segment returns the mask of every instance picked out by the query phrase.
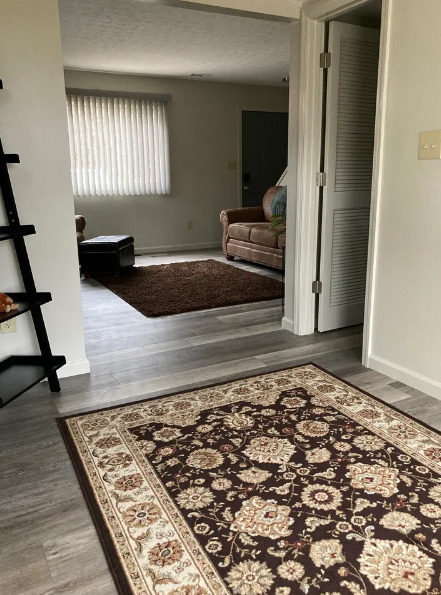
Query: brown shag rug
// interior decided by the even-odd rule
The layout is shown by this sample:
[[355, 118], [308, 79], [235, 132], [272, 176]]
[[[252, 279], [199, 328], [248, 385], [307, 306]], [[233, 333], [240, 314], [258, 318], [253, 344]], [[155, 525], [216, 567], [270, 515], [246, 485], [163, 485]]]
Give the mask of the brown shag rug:
[[279, 298], [283, 297], [283, 283], [279, 280], [243, 270], [233, 266], [211, 259], [202, 261], [184, 262], [143, 267], [135, 267], [127, 274], [119, 277], [103, 275], [95, 276], [98, 281], [147, 317], [164, 316], [187, 312]]
[[441, 591], [441, 434], [315, 366], [304, 366], [141, 402], [73, 416], [58, 421], [105, 550], [119, 593], [127, 595], [383, 595], [404, 594], [439, 595]]

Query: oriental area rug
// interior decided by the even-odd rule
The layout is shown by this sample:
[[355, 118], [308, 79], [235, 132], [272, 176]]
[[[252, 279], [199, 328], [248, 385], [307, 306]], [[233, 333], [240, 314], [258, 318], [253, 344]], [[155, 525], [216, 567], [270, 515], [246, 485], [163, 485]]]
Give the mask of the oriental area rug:
[[107, 275], [95, 276], [98, 281], [147, 317], [154, 317], [273, 299], [282, 298], [284, 289], [283, 283], [277, 279], [244, 270], [234, 266], [211, 259], [207, 260], [175, 263], [142, 267], [135, 267], [128, 273], [118, 277]]
[[263, 595], [267, 594], [354, 595], [405, 593], [432, 595], [440, 594], [441, 550], [441, 437], [435, 431], [311, 364], [128, 405], [60, 419], [59, 423], [120, 593], [167, 595]]

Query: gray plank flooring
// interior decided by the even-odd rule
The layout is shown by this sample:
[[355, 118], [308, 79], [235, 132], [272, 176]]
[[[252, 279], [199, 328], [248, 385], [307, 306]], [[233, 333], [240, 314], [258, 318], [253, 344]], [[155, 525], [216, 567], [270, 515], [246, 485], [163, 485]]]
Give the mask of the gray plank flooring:
[[[85, 503], [55, 421], [56, 417], [118, 404], [291, 366], [312, 361], [389, 403], [441, 430], [441, 402], [378, 373], [368, 370], [361, 365], [362, 328], [355, 327], [304, 337], [297, 337], [281, 329], [282, 303], [276, 300], [153, 319], [146, 318], [94, 280], [82, 280], [86, 345], [92, 374], [61, 380], [62, 392], [58, 395], [49, 394], [46, 382], [37, 386], [0, 412], [0, 595], [116, 594], [115, 588]], [[219, 250], [137, 256], [137, 266], [209, 258], [224, 260]], [[236, 260], [233, 265], [279, 279], [280, 272]]]

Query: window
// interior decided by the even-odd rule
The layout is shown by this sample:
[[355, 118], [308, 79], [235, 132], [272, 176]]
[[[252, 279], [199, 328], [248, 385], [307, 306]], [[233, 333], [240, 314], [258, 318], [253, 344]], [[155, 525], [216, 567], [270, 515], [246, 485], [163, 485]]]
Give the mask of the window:
[[163, 101], [117, 97], [103, 97], [68, 94], [67, 99], [68, 122], [74, 196], [151, 195], [170, 194], [170, 173], [167, 116], [167, 102]]

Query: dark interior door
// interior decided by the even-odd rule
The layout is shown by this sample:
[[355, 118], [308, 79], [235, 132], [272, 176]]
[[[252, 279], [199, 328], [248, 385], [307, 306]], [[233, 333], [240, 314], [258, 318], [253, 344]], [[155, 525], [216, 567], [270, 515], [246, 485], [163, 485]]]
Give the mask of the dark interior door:
[[242, 111], [242, 206], [259, 206], [267, 189], [275, 184], [287, 166], [288, 124], [288, 113], [251, 111]]

